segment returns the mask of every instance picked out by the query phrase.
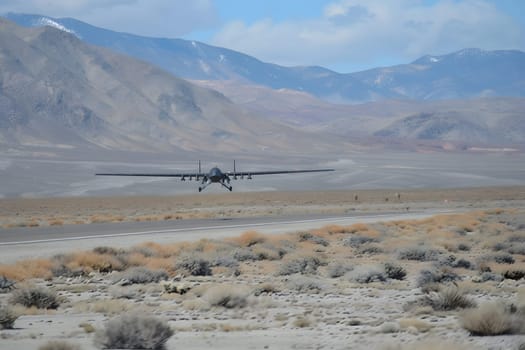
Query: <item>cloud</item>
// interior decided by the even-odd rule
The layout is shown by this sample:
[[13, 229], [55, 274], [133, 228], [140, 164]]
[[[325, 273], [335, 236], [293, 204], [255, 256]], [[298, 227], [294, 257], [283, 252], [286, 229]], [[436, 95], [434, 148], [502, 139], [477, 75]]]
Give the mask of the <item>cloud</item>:
[[72, 17], [105, 28], [125, 32], [149, 36], [172, 37], [179, 37], [197, 30], [205, 30], [218, 25], [219, 19], [212, 0], [77, 0], [2, 0], [0, 4], [0, 13], [15, 12], [47, 15], [53, 17]]
[[341, 68], [351, 61], [357, 66], [371, 66], [385, 62], [408, 62], [426, 54], [443, 54], [469, 47], [488, 49], [514, 48], [525, 49], [525, 34], [523, 28], [510, 17], [500, 11], [492, 4], [484, 0], [442, 1], [431, 3], [415, 0], [384, 1], [380, 0], [359, 1], [355, 0], [340, 0], [326, 6], [323, 13], [316, 19], [275, 22], [270, 19], [263, 19], [249, 25], [241, 21], [229, 22], [213, 37], [213, 44], [231, 48], [257, 57], [263, 60], [288, 65], [312, 65], [317, 64]]

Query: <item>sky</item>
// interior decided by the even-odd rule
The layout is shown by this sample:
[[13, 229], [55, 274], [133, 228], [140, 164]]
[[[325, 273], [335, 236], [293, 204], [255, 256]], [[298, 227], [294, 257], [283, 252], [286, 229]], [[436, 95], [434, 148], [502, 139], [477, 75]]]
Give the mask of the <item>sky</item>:
[[427, 54], [434, 55], [446, 54], [466, 48], [497, 49], [517, 49], [525, 51], [525, 1], [518, 0], [261, 0], [15, 0], [0, 0], [0, 13], [12, 12], [38, 14], [54, 17], [72, 17], [103, 28], [147, 36], [190, 39], [243, 52], [264, 61], [289, 66], [321, 66], [344, 73], [376, 67], [407, 63]]

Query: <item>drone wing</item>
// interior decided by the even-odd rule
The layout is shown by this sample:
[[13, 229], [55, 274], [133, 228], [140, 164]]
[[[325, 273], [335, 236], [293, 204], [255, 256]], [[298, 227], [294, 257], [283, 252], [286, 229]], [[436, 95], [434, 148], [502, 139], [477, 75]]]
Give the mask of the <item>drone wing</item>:
[[248, 176], [248, 177], [256, 175], [264, 175], [287, 174], [305, 173], [320, 172], [327, 172], [336, 170], [334, 169], [306, 169], [304, 170], [289, 170], [267, 171], [254, 171], [228, 172], [227, 175], [230, 176]]
[[189, 177], [187, 178], [196, 177], [202, 177], [206, 174], [200, 173], [161, 173], [156, 174], [154, 173], [97, 173], [96, 176], [126, 176], [149, 177], [177, 177], [184, 178]]

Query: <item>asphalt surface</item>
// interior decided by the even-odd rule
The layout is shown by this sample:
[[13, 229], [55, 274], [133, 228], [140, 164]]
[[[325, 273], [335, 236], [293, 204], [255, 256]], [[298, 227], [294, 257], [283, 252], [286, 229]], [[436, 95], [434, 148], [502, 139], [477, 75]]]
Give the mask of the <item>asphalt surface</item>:
[[237, 236], [246, 231], [253, 230], [267, 234], [291, 232], [322, 227], [329, 224], [348, 225], [358, 222], [372, 222], [402, 219], [413, 219], [427, 217], [443, 211], [428, 210], [416, 212], [398, 212], [356, 213], [342, 216], [314, 215], [300, 215], [276, 217], [227, 218], [144, 222], [132, 222], [74, 225], [26, 228], [0, 229], [0, 263], [5, 263], [27, 258], [45, 257], [74, 250], [82, 250], [91, 249], [98, 246], [108, 246], [125, 248], [145, 242], [152, 241], [159, 243], [170, 243], [184, 241], [192, 241], [204, 238], [213, 239]]

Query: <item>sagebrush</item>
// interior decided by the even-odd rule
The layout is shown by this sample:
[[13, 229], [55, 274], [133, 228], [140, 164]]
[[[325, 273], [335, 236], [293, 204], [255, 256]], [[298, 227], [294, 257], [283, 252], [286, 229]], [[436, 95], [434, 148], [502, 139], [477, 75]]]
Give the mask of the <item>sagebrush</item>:
[[166, 322], [154, 317], [142, 315], [137, 313], [132, 313], [116, 317], [108, 321], [105, 325], [104, 329], [96, 333], [95, 339], [95, 343], [103, 349], [164, 349], [167, 341], [175, 333]]

